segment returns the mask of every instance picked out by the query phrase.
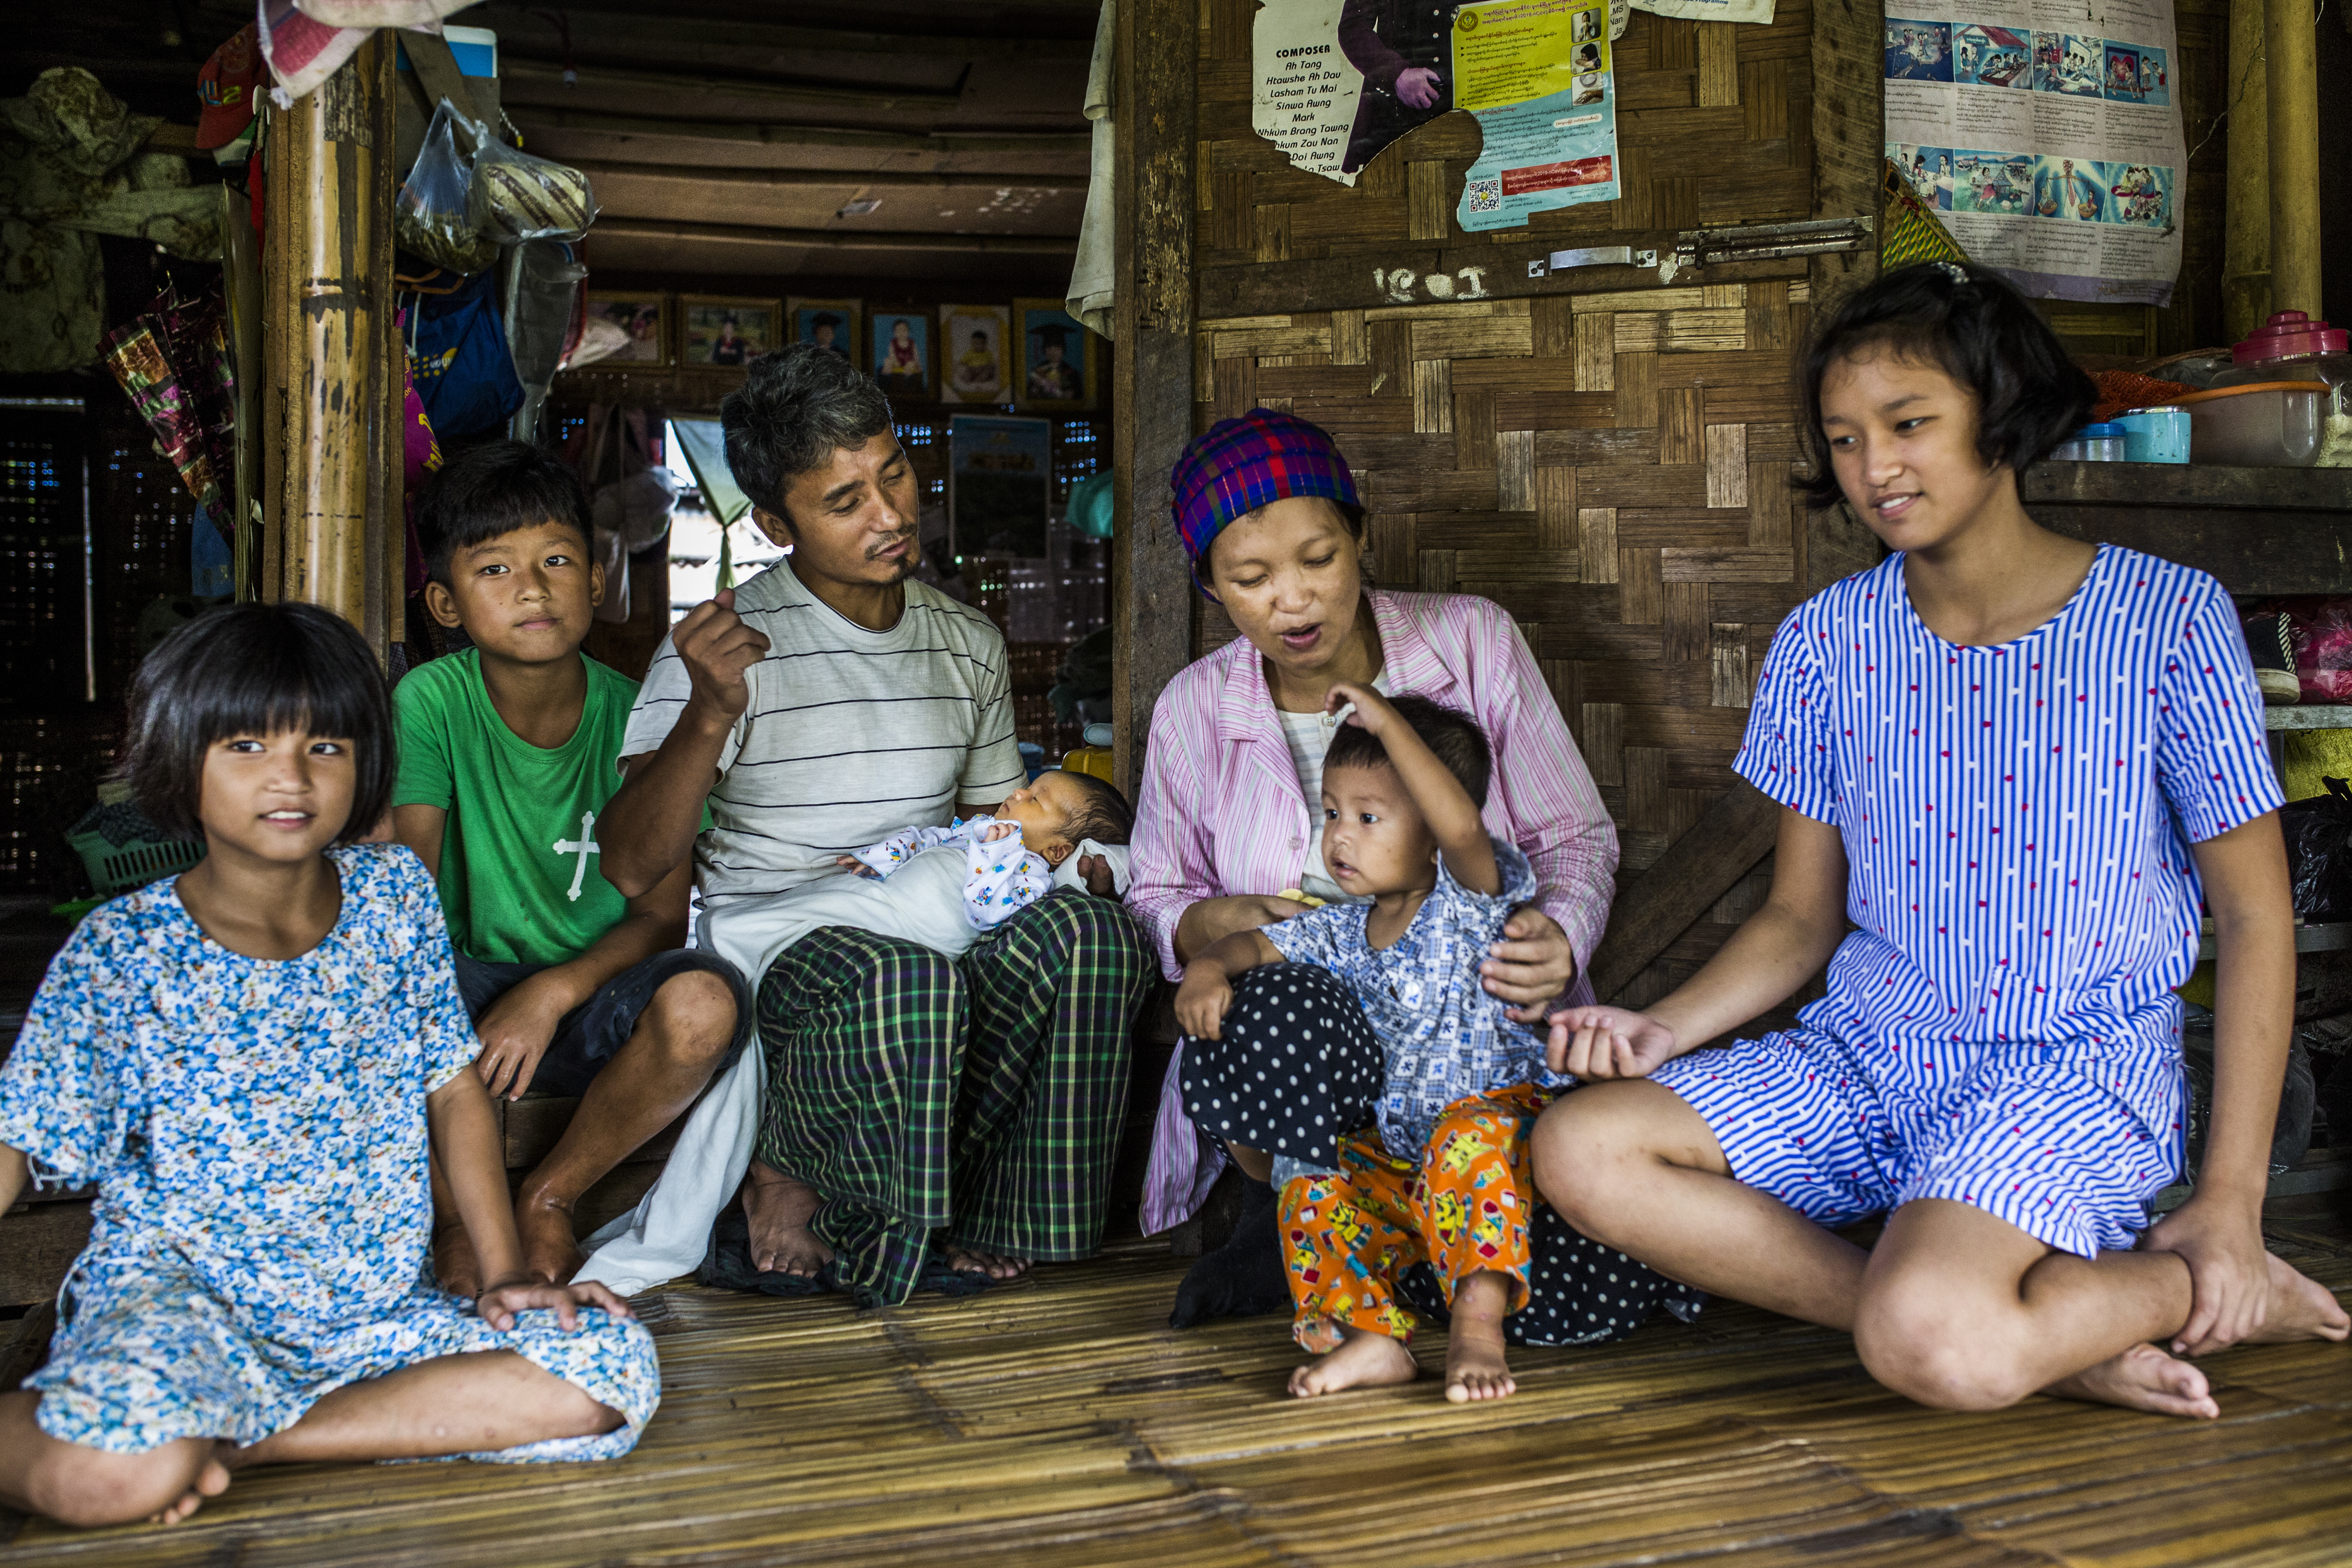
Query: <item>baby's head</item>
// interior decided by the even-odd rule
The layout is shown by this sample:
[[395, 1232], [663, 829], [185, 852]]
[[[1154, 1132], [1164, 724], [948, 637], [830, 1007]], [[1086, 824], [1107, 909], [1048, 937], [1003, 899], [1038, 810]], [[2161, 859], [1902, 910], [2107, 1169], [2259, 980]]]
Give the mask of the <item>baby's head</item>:
[[1104, 845], [1126, 845], [1133, 828], [1133, 812], [1123, 795], [1112, 784], [1085, 773], [1057, 769], [1042, 773], [1034, 783], [1010, 795], [996, 813], [1000, 819], [1016, 822], [1022, 826], [1024, 845], [1057, 868], [1087, 838]]
[[[1322, 792], [1325, 819], [1323, 855], [1332, 879], [1348, 893], [1371, 896], [1423, 889], [1433, 886], [1437, 844], [1422, 811], [1391, 764], [1382, 742], [1368, 730], [1349, 722], [1340, 726], [1325, 753]], [[1391, 698], [1391, 706], [1458, 782], [1475, 806], [1484, 809], [1492, 769], [1491, 748], [1478, 725], [1471, 718], [1419, 696]]]

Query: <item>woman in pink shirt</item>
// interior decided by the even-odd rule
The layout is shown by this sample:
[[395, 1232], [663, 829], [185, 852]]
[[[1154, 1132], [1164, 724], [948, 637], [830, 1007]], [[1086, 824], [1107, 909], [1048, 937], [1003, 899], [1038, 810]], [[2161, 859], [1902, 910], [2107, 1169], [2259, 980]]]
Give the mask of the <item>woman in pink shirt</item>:
[[[1529, 856], [1541, 893], [1513, 918], [1483, 969], [1486, 988], [1531, 1022], [1551, 1003], [1591, 996], [1580, 969], [1605, 927], [1618, 856], [1614, 829], [1526, 641], [1500, 606], [1477, 596], [1367, 590], [1359, 569], [1364, 518], [1346, 461], [1324, 430], [1287, 414], [1260, 408], [1195, 438], [1175, 471], [1176, 520], [1202, 590], [1225, 607], [1241, 637], [1178, 673], [1156, 704], [1137, 814], [1129, 906], [1156, 942], [1167, 978], [1222, 936], [1286, 920], [1309, 907], [1286, 892], [1337, 900], [1321, 858], [1320, 767], [1331, 724], [1321, 712], [1330, 686], [1347, 680], [1422, 696], [1470, 714], [1489, 738], [1496, 763], [1485, 823]], [[1328, 1163], [1331, 1151], [1281, 1148], [1282, 1130], [1328, 1121], [1330, 1140], [1370, 1122], [1381, 1079], [1381, 1053], [1351, 998], [1288, 966], [1269, 966], [1242, 979], [1221, 1042], [1185, 1041], [1164, 1082], [1144, 1201], [1144, 1230], [1166, 1229], [1195, 1211], [1231, 1151], [1247, 1180], [1241, 1223], [1226, 1247], [1201, 1259], [1181, 1290], [1173, 1322], [1288, 1308], [1269, 1175]], [[1531, 1302], [1510, 1321], [1529, 1343], [1577, 1342], [1630, 1332], [1659, 1304], [1696, 1303], [1696, 1297], [1580, 1237], [1544, 1209], [1537, 1216]], [[1264, 1114], [1205, 1110], [1207, 1086], [1249, 1079], [1280, 1063], [1282, 1084]], [[1250, 1001], [1281, 996], [1293, 1004], [1280, 1010]]]

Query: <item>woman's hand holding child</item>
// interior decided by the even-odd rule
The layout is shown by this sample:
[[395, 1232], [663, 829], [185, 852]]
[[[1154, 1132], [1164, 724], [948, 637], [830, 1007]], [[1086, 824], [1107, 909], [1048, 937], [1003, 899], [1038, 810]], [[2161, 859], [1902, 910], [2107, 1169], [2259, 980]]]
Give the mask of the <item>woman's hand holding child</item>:
[[1660, 1020], [1644, 1013], [1598, 1005], [1572, 1008], [1551, 1016], [1546, 1058], [1550, 1070], [1583, 1080], [1643, 1078], [1682, 1052], [1674, 1029]]

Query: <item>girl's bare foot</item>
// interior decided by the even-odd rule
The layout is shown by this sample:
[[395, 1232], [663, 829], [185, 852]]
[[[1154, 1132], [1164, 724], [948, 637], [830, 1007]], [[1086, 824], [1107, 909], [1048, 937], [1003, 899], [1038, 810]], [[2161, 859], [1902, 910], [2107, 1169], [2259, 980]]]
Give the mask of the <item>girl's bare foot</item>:
[[576, 1238], [572, 1205], [526, 1191], [517, 1197], [515, 1218], [524, 1267], [551, 1285], [566, 1285], [586, 1260]]
[[2244, 1343], [2270, 1343], [2321, 1340], [2343, 1342], [2352, 1331], [2352, 1319], [2326, 1288], [2305, 1276], [2274, 1255], [2268, 1255], [2270, 1293], [2269, 1310], [2264, 1325], [2248, 1337]]
[[945, 1258], [949, 1268], [954, 1271], [984, 1273], [992, 1280], [1003, 1281], [1019, 1277], [1030, 1267], [1030, 1260], [1013, 1256], [996, 1253], [962, 1245], [951, 1245], [946, 1250]]
[[1455, 1404], [1506, 1398], [1516, 1391], [1516, 1384], [1507, 1367], [1502, 1325], [1510, 1293], [1508, 1276], [1485, 1269], [1460, 1282], [1452, 1303], [1446, 1363], [1445, 1398]]
[[755, 1270], [813, 1278], [835, 1258], [832, 1250], [809, 1226], [821, 1198], [814, 1187], [756, 1161], [751, 1166], [740, 1194], [748, 1222], [750, 1256]]
[[189, 1485], [189, 1489], [172, 1504], [150, 1518], [148, 1522], [163, 1525], [177, 1524], [195, 1513], [205, 1500], [222, 1495], [229, 1486], [231, 1463], [229, 1459], [236, 1446], [226, 1440], [216, 1442], [212, 1455], [205, 1459]]
[[2053, 1396], [2189, 1418], [2216, 1419], [2220, 1413], [2204, 1373], [2189, 1363], [2175, 1358], [2151, 1343], [2141, 1343], [2098, 1365], [2046, 1387], [2042, 1392]]
[[1417, 1376], [1418, 1366], [1404, 1342], [1376, 1332], [1351, 1330], [1341, 1347], [1296, 1369], [1288, 1381], [1289, 1393], [1303, 1398], [1336, 1393], [1349, 1388], [1406, 1384]]
[[435, 1276], [443, 1289], [455, 1296], [470, 1299], [480, 1294], [481, 1277], [478, 1260], [462, 1222], [452, 1221], [436, 1227], [432, 1238], [432, 1253]]

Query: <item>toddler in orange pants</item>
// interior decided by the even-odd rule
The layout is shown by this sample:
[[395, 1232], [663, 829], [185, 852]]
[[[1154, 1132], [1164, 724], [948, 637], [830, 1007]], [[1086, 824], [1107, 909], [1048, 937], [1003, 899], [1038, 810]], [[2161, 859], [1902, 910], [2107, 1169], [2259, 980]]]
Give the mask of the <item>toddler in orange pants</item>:
[[1293, 1335], [1303, 1348], [1320, 1353], [1337, 1350], [1351, 1328], [1409, 1342], [1417, 1322], [1414, 1313], [1396, 1300], [1396, 1278], [1416, 1263], [1432, 1262], [1449, 1303], [1462, 1281], [1485, 1269], [1508, 1279], [1507, 1314], [1524, 1306], [1528, 1292], [1528, 1200], [1524, 1195], [1527, 1135], [1552, 1093], [1524, 1083], [1448, 1106], [1418, 1161], [1395, 1157], [1369, 1131], [1341, 1141], [1338, 1175], [1299, 1176], [1286, 1184], [1281, 1195], [1281, 1231], [1297, 1312]]

